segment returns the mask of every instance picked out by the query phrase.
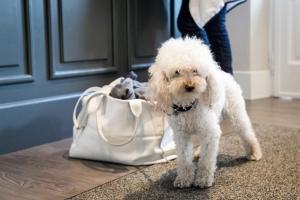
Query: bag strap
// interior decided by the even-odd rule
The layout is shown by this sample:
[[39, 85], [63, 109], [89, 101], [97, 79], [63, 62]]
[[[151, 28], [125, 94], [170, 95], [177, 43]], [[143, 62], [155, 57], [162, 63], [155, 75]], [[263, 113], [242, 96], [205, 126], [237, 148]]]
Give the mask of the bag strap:
[[[130, 100], [129, 103], [130, 110], [134, 117], [134, 125], [133, 134], [127, 141], [120, 143], [114, 143], [109, 140], [103, 133], [103, 124], [101, 119], [102, 117], [101, 115], [99, 119], [98, 112], [96, 115], [98, 132], [99, 134], [105, 142], [113, 146], [123, 146], [128, 144], [134, 140], [136, 138], [138, 125], [138, 120], [142, 110], [142, 106], [140, 101]], [[102, 99], [102, 105], [104, 101]], [[104, 96], [103, 97], [104, 99]]]
[[[77, 118], [77, 112], [79, 105], [82, 101], [84, 97], [88, 96], [88, 99], [84, 102], [86, 106], [93, 97], [103, 95], [105, 98], [107, 94], [102, 91], [102, 88], [98, 87], [91, 87], [84, 91], [77, 101], [73, 112], [73, 121], [75, 129], [79, 129], [83, 128], [82, 123], [86, 121], [88, 114], [87, 108], [83, 109], [82, 110], [82, 115], [80, 119]], [[142, 105], [140, 100], [130, 100], [128, 104], [129, 104], [130, 109], [135, 119], [135, 122], [133, 134], [128, 141], [122, 142], [124, 143], [117, 144], [110, 142], [107, 137], [103, 134], [103, 130], [102, 123], [99, 119], [97, 113], [96, 115], [97, 121], [101, 124], [97, 123], [98, 128], [98, 132], [104, 141], [111, 145], [116, 146], [123, 146], [131, 142], [135, 137], [137, 133], [138, 119], [142, 111]], [[103, 99], [100, 103], [100, 105], [103, 104]]]
[[103, 93], [100, 87], [91, 87], [84, 91], [79, 98], [76, 103], [73, 112], [73, 123], [76, 129], [80, 129], [84, 127], [81, 127], [82, 122], [85, 121], [86, 118], [88, 113], [87, 114], [87, 109], [83, 109], [82, 112], [82, 116], [80, 120], [77, 117], [77, 112], [79, 105], [82, 101], [83, 104], [83, 98], [89, 95], [90, 95], [88, 99], [86, 100], [85, 105], [87, 105], [89, 101], [90, 101], [92, 97], [99, 95], [105, 95], [105, 93]]

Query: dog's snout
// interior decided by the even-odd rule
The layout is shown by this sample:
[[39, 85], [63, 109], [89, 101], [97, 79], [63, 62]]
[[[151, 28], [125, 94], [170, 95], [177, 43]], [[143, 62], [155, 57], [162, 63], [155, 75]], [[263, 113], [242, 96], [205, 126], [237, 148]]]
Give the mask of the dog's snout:
[[185, 86], [185, 90], [188, 92], [192, 92], [193, 91], [195, 87], [194, 86], [186, 85]]

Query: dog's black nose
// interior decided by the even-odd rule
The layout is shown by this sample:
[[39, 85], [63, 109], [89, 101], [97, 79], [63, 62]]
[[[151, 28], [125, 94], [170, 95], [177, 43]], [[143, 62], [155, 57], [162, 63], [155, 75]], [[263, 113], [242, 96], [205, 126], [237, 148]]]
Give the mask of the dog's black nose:
[[194, 90], [194, 86], [192, 86], [186, 85], [185, 88], [187, 92], [192, 92]]

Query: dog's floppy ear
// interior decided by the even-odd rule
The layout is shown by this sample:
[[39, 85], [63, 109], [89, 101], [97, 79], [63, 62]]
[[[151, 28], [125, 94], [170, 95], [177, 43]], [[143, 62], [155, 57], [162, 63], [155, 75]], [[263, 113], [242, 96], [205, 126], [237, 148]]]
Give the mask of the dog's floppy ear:
[[208, 75], [205, 80], [206, 80], [207, 86], [206, 90], [203, 94], [203, 99], [205, 103], [205, 105], [209, 107], [210, 109], [212, 106], [211, 91], [212, 93], [211, 88], [210, 78]]
[[150, 94], [150, 99], [154, 102], [156, 102], [157, 107], [162, 110], [165, 111], [166, 111], [169, 105], [170, 99], [169, 93], [168, 90], [168, 81], [169, 81], [164, 71], [163, 71], [155, 64], [154, 64], [149, 68], [150, 78], [149, 82]]
[[210, 108], [212, 108], [212, 107], [217, 100], [219, 96], [220, 92], [220, 86], [213, 72], [210, 72], [206, 78], [207, 88], [203, 95], [204, 95], [203, 97], [206, 105]]

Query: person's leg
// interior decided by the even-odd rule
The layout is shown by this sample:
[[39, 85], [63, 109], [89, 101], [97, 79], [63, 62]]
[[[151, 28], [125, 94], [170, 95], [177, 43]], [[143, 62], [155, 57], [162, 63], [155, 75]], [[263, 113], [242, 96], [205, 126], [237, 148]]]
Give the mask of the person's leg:
[[226, 27], [226, 7], [224, 6], [219, 13], [212, 18], [204, 27], [204, 28], [206, 32], [210, 43], [210, 47], [214, 55], [215, 60], [216, 60], [221, 67], [223, 71], [227, 72], [228, 73], [233, 74], [232, 65], [232, 58], [230, 42], [228, 34]]
[[204, 29], [199, 28], [195, 22], [194, 21], [190, 13], [189, 8], [189, 0], [182, 0], [182, 3], [178, 18], [177, 19], [177, 24], [178, 28], [182, 35], [182, 37], [186, 37], [187, 36], [192, 37], [196, 37], [203, 40], [205, 44], [209, 45], [209, 41], [206, 33]]

